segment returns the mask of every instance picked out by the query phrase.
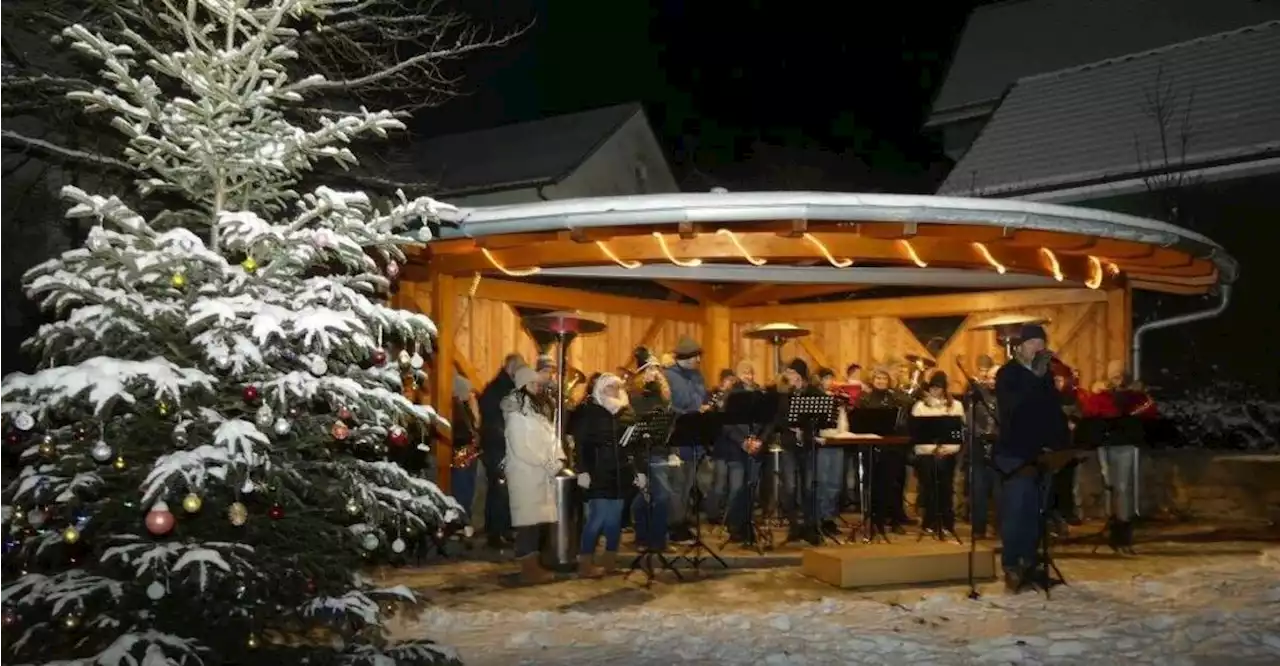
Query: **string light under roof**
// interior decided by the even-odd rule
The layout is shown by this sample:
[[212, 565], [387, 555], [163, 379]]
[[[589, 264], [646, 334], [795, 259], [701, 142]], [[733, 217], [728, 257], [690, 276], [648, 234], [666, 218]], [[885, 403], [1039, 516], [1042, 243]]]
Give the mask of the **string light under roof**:
[[1039, 251], [1046, 259], [1049, 265], [1050, 270], [1053, 277], [1056, 281], [1060, 282], [1064, 281], [1065, 277], [1061, 270], [1060, 264], [1056, 256], [1053, 251], [1042, 246]]
[[748, 262], [755, 266], [761, 266], [766, 264], [767, 260], [752, 256], [747, 249], [741, 242], [735, 233], [725, 228], [721, 228], [716, 231], [716, 235], [722, 235], [727, 236], [738, 251]]
[[672, 264], [682, 267], [697, 267], [702, 265], [702, 260], [697, 258], [686, 260], [677, 259], [671, 251], [664, 236], [659, 232], [655, 231], [652, 234], [657, 241], [663, 254]]
[[928, 264], [922, 260], [909, 240], [901, 239], [898, 242], [901, 247], [903, 247], [907, 255], [913, 263], [920, 268], [927, 268]]
[[487, 248], [480, 247], [480, 251], [489, 263], [496, 269], [505, 275], [512, 277], [527, 277], [535, 275], [541, 272], [541, 268], [536, 266], [525, 269], [509, 269], [500, 263]]
[[1007, 267], [998, 262], [986, 246], [980, 242], [971, 243], [980, 256], [1000, 274], [1007, 274]]
[[835, 258], [823, 242], [811, 233], [805, 232], [802, 237], [807, 241], [816, 247], [826, 260], [835, 268], [847, 268], [855, 263], [849, 258], [839, 259]]
[[605, 256], [621, 267], [628, 270], [632, 270], [639, 267], [643, 264], [638, 261], [623, 260], [611, 250], [604, 241], [596, 240], [595, 244]]

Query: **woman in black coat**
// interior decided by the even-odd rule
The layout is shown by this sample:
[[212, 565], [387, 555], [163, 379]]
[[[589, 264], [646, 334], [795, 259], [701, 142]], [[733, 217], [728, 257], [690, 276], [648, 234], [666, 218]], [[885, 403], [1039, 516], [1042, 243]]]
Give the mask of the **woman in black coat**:
[[[619, 444], [626, 430], [635, 420], [623, 381], [614, 374], [604, 374], [596, 381], [590, 396], [575, 412], [571, 431], [580, 459], [579, 485], [583, 488], [586, 501], [586, 521], [582, 532], [579, 555], [579, 574], [585, 576], [598, 576], [615, 568], [621, 536], [622, 515], [628, 491], [636, 481], [635, 467], [629, 451]], [[601, 534], [606, 538], [605, 550], [597, 567], [594, 563], [594, 553]]]

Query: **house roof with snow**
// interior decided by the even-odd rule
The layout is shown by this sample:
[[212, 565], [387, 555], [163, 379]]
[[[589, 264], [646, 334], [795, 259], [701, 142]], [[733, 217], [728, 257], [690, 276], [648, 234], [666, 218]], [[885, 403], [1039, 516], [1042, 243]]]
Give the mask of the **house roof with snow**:
[[438, 196], [455, 196], [494, 190], [534, 187], [558, 182], [576, 169], [629, 120], [645, 113], [640, 103], [629, 103], [481, 130], [433, 137], [412, 143], [402, 157], [411, 161], [414, 176], [434, 183], [433, 191]]
[[1012, 0], [978, 7], [970, 15], [952, 59], [946, 79], [934, 103], [929, 125], [933, 126], [988, 113], [1012, 83], [1024, 77], [1086, 64], [1280, 18], [1280, 0], [1051, 0]]
[[[985, 128], [939, 189], [939, 194], [1016, 196], [1115, 181], [1155, 173], [1235, 166], [1280, 157], [1280, 72], [1280, 20], [1019, 80], [1003, 99]], [[1164, 124], [1156, 116], [1167, 115]]]

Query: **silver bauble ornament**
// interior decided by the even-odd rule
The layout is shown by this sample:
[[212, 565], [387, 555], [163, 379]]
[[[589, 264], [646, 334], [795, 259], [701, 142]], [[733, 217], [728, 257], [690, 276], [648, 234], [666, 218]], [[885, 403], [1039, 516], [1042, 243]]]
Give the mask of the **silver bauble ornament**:
[[377, 549], [379, 545], [379, 540], [375, 533], [370, 532], [365, 534], [362, 538], [361, 543], [364, 549], [368, 551], [372, 551]]
[[410, 365], [413, 369], [418, 370], [422, 368], [425, 363], [425, 359], [420, 354], [415, 351], [412, 355], [410, 359]]
[[398, 363], [401, 367], [406, 369], [410, 367], [411, 360], [411, 356], [407, 350], [401, 350], [398, 355], [397, 358]]
[[405, 542], [401, 538], [396, 538], [391, 542], [390, 547], [393, 552], [398, 554], [403, 553], [406, 548]]
[[263, 428], [271, 427], [275, 419], [275, 415], [272, 409], [267, 405], [262, 405], [255, 414], [255, 422], [258, 427]]
[[90, 451], [91, 457], [96, 461], [104, 464], [110, 461], [114, 456], [114, 449], [104, 440], [98, 440], [93, 446]]
[[13, 418], [13, 423], [14, 427], [21, 431], [30, 431], [35, 425], [36, 421], [32, 414], [28, 412], [18, 412]]
[[278, 435], [281, 436], [287, 435], [292, 429], [292, 423], [287, 419], [283, 417], [275, 420], [273, 427], [274, 432]]
[[323, 376], [328, 372], [329, 368], [326, 359], [320, 356], [313, 356], [308, 363], [308, 368], [310, 373], [316, 376]]
[[161, 599], [166, 595], [166, 590], [164, 585], [157, 581], [153, 581], [146, 589], [146, 593], [149, 599], [156, 601]]

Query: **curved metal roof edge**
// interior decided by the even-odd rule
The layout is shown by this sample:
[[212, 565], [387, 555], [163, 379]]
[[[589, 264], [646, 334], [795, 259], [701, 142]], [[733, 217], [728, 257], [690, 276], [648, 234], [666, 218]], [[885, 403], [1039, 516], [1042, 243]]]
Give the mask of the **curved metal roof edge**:
[[1176, 248], [1215, 263], [1221, 283], [1234, 283], [1239, 273], [1238, 263], [1223, 247], [1201, 234], [1161, 221], [1095, 209], [1014, 200], [915, 195], [788, 191], [778, 192], [685, 193], [582, 198], [460, 209], [455, 217], [458, 227], [441, 229], [440, 239], [473, 238], [511, 234], [644, 225], [674, 225], [684, 222], [757, 222], [796, 219], [831, 221], [900, 222], [988, 226], [1082, 234]]

